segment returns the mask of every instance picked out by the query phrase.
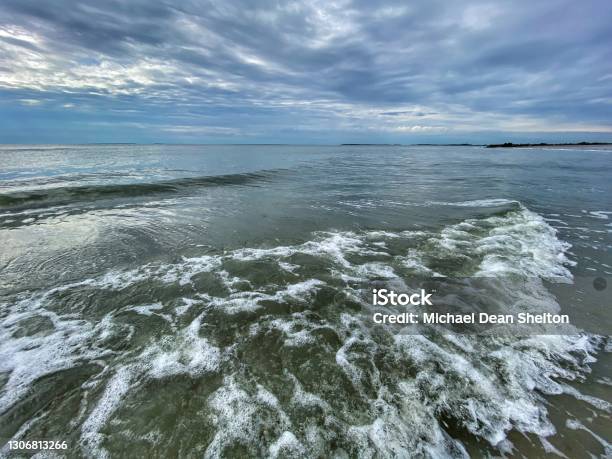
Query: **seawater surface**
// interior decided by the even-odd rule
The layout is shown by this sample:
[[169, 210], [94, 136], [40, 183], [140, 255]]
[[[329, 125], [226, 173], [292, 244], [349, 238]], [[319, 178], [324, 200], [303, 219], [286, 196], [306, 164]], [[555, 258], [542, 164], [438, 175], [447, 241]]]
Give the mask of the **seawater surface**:
[[[0, 452], [9, 456], [8, 440], [66, 440], [68, 457], [395, 457], [542, 456], [549, 454], [573, 458], [611, 455], [612, 346], [609, 341], [610, 287], [594, 289], [594, 278], [609, 282], [612, 274], [612, 149], [604, 147], [565, 149], [487, 149], [478, 147], [69, 145], [5, 146], [0, 146]], [[414, 278], [444, 278], [505, 279], [479, 295], [510, 309], [536, 305], [541, 310], [570, 313], [574, 325], [564, 334], [545, 332], [523, 336], [451, 334], [432, 326], [411, 333], [374, 325], [368, 291], [374, 284], [402, 290]]]

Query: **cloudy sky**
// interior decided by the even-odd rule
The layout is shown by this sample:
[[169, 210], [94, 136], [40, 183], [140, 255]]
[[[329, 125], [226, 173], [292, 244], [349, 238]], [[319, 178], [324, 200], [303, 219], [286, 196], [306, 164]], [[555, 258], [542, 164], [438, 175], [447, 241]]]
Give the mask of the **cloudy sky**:
[[275, 1], [191, 0], [185, 1], [115, 0], [72, 1], [6, 0], [0, 1], [0, 143], [159, 142], [198, 143], [477, 142], [555, 140], [612, 140], [612, 0], [449, 1], [427, 0], [409, 1], [345, 0]]

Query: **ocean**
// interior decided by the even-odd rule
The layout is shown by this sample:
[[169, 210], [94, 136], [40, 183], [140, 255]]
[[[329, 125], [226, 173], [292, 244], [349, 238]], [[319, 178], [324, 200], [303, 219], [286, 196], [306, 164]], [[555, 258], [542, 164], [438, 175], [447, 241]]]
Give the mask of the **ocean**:
[[[9, 441], [65, 441], [67, 457], [477, 457], [498, 455], [540, 457], [548, 453], [574, 458], [612, 455], [612, 348], [610, 319], [612, 264], [612, 148], [604, 147], [494, 149], [461, 146], [106, 145], [2, 145], [0, 153], [0, 454], [11, 454]], [[401, 292], [414, 280], [473, 279], [487, 280], [471, 298], [515, 311], [530, 307], [569, 314], [572, 328], [520, 335], [453, 333], [432, 325], [409, 330], [373, 323], [370, 290], [383, 285]]]

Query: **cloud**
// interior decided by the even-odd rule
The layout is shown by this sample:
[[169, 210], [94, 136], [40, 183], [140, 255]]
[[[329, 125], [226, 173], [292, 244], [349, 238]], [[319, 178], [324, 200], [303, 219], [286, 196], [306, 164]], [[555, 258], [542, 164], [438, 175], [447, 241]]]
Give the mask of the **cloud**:
[[[57, 122], [74, 127], [67, 134], [94, 128], [96, 122], [115, 123], [117, 135], [134, 132], [134, 122], [144, 131], [162, 124], [170, 128], [160, 130], [169, 140], [198, 136], [202, 139], [246, 135], [269, 140], [282, 133], [298, 142], [308, 142], [315, 132], [320, 139], [350, 136], [359, 131], [412, 138], [421, 135], [492, 131], [506, 132], [612, 131], [611, 79], [612, 71], [612, 3], [605, 0], [590, 0], [578, 3], [564, 0], [502, 2], [422, 0], [414, 2], [349, 0], [329, 1], [202, 1], [152, 2], [144, 0], [72, 1], [4, 0], [0, 5], [0, 108], [4, 116], [15, 115], [16, 104], [36, 111], [36, 118], [23, 111], [17, 112], [30, 131], [45, 130]], [[4, 138], [20, 126], [13, 124], [0, 132]]]
[[35, 106], [41, 104], [42, 102], [41, 100], [33, 99], [20, 99], [19, 102], [24, 105], [29, 106]]

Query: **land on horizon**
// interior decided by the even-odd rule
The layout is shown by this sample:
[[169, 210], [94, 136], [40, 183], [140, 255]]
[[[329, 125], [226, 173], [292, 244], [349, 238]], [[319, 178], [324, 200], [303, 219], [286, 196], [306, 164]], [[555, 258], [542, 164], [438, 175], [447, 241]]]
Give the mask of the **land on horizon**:
[[486, 148], [516, 148], [533, 147], [556, 146], [591, 146], [612, 145], [612, 142], [591, 142], [581, 141], [583, 142], [571, 143], [547, 143], [543, 142], [539, 143], [516, 143], [508, 142], [501, 144], [490, 144], [486, 145]]
[[599, 146], [612, 145], [612, 142], [592, 142], [580, 141], [582, 142], [547, 143], [549, 142], [529, 143], [514, 143], [510, 142], [486, 144], [487, 143], [351, 143], [329, 144], [307, 143], [206, 143], [198, 142], [194, 143], [164, 142], [99, 142], [77, 143], [0, 143], [0, 145], [7, 146], [17, 145], [28, 146], [36, 145], [75, 146], [87, 145], [92, 146], [99, 145], [103, 146], [110, 145], [132, 145], [136, 146], [145, 145], [168, 145], [181, 146], [197, 145], [220, 146], [318, 146], [386, 146], [390, 147], [405, 146], [458, 146], [496, 148], [515, 148], [536, 147], [559, 146]]
[[486, 144], [464, 143], [431, 143], [393, 144], [379, 143], [381, 144], [371, 143], [344, 143], [340, 146], [482, 146], [488, 148], [509, 148], [532, 147], [557, 146], [585, 146], [608, 145], [612, 145], [612, 142], [591, 142], [581, 141], [583, 142], [563, 143], [549, 143], [545, 142], [535, 143], [518, 143], [506, 142], [502, 144]]

